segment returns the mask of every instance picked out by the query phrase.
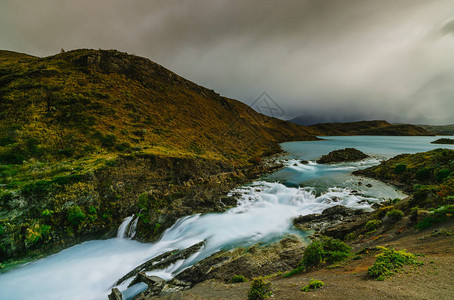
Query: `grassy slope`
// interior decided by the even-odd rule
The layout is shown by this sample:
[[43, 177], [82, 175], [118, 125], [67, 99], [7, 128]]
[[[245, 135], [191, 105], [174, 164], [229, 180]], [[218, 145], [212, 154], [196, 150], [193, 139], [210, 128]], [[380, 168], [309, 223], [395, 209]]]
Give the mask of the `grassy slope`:
[[[66, 157], [75, 158], [92, 154], [106, 153], [138, 149], [160, 154], [183, 155], [198, 155], [208, 158], [214, 158], [239, 164], [251, 157], [268, 151], [279, 141], [294, 139], [309, 139], [309, 129], [261, 115], [240, 102], [222, 97], [212, 91], [190, 82], [146, 59], [115, 51], [76, 50], [45, 58], [35, 58], [22, 55], [1, 55], [9, 58], [0, 60], [0, 134], [2, 145], [0, 160], [16, 162], [32, 158], [50, 160]], [[4, 153], [13, 150], [9, 156]]]
[[258, 163], [261, 157], [279, 150], [277, 143], [282, 141], [316, 139], [305, 127], [259, 114], [241, 102], [223, 97], [181, 77], [150, 60], [115, 51], [77, 50], [42, 58], [8, 51], [0, 51], [0, 262], [12, 257], [21, 257], [34, 251], [38, 253], [44, 248], [65, 247], [79, 241], [112, 234], [119, 222], [127, 215], [140, 213], [139, 235], [146, 239], [155, 237], [180, 216], [196, 212], [204, 212], [219, 209], [216, 199], [231, 186], [252, 176], [248, 168]]
[[365, 121], [345, 123], [327, 123], [312, 125], [308, 127], [321, 135], [335, 136], [350, 135], [374, 135], [397, 136], [413, 135], [417, 136], [421, 135], [424, 136], [433, 134], [418, 126], [405, 124], [391, 124], [385, 121]]

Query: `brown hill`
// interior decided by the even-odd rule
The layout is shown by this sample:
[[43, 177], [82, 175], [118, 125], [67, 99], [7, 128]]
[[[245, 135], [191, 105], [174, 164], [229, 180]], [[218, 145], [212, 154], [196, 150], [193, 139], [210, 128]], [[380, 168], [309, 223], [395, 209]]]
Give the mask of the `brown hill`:
[[113, 236], [124, 217], [134, 214], [140, 217], [136, 239], [149, 240], [156, 238], [179, 217], [197, 212], [221, 211], [226, 207], [218, 199], [236, 185], [256, 177], [268, 169], [258, 164], [261, 157], [279, 151], [278, 141], [317, 139], [305, 127], [259, 114], [241, 102], [223, 97], [182, 77], [147, 59], [112, 50], [75, 50], [44, 58], [39, 58], [9, 51], [0, 51], [0, 270], [6, 260], [52, 252], [85, 240]]
[[414, 125], [404, 124], [391, 124], [386, 121], [380, 120], [374, 121], [366, 121], [343, 123], [326, 123], [309, 126], [317, 135], [328, 136], [366, 135], [400, 136], [430, 136], [434, 134], [422, 128]]
[[195, 155], [243, 164], [252, 156], [259, 156], [276, 148], [276, 143], [281, 141], [314, 139], [304, 127], [259, 114], [241, 102], [223, 97], [211, 90], [207, 89], [185, 79], [147, 59], [112, 50], [76, 50], [44, 58], [38, 58], [6, 51], [0, 53], [0, 89], [0, 137], [2, 141], [0, 148], [0, 160], [4, 163], [16, 163], [33, 158], [43, 160], [51, 160], [57, 158], [73, 158], [95, 154], [138, 150], [166, 155]]

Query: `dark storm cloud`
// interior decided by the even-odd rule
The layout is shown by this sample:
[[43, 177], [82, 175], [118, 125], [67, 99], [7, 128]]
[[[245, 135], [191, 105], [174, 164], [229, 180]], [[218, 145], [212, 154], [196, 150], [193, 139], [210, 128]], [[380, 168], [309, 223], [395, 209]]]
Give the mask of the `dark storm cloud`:
[[214, 89], [224, 95], [250, 103], [263, 91], [267, 91], [287, 113], [287, 117], [304, 112], [346, 116], [359, 115], [369, 118], [387, 118], [393, 121], [454, 122], [454, 91], [450, 83], [454, 78], [454, 2], [450, 0], [370, 0], [243, 1], [205, 0], [178, 1], [122, 0], [82, 0], [72, 1], [50, 0], [5, 0], [0, 3], [0, 48], [40, 55], [51, 55], [63, 49], [88, 48], [116, 49], [147, 57], [198, 83]]

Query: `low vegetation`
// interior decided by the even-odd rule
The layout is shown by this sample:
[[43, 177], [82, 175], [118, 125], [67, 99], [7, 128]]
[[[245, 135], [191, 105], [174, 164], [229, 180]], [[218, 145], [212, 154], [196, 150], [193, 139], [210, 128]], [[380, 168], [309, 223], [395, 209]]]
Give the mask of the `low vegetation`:
[[324, 237], [319, 240], [313, 241], [304, 251], [303, 256], [297, 267], [293, 270], [283, 276], [286, 277], [291, 276], [302, 272], [308, 269], [320, 266], [326, 264], [330, 264], [338, 262], [343, 260], [347, 258], [350, 254], [351, 248], [339, 239], [335, 239], [328, 237]]
[[301, 290], [305, 292], [309, 292], [309, 291], [318, 289], [325, 285], [325, 283], [323, 281], [314, 279], [312, 278], [309, 282], [309, 284], [302, 287]]
[[234, 275], [231, 280], [234, 283], [246, 282], [248, 280], [242, 275]]
[[383, 162], [376, 166], [364, 170], [356, 171], [355, 174], [369, 176], [383, 181], [401, 185], [405, 188], [406, 192], [412, 195], [412, 199], [408, 203], [408, 208], [416, 207], [428, 209], [431, 208], [437, 208], [444, 205], [451, 204], [454, 194], [454, 150], [446, 149], [436, 149], [431, 151], [420, 153], [399, 155], [393, 158]]
[[378, 254], [375, 262], [373, 266], [368, 269], [368, 275], [377, 280], [384, 280], [389, 277], [393, 275], [400, 270], [403, 266], [408, 265], [421, 265], [422, 263], [417, 260], [415, 255], [411, 253], [406, 252], [406, 250], [396, 250], [392, 248], [379, 247], [382, 251], [382, 253]]
[[447, 206], [442, 206], [436, 209], [433, 209], [427, 217], [426, 217], [420, 222], [415, 226], [418, 230], [422, 230], [430, 227], [436, 224], [444, 222], [453, 217], [454, 213], [454, 205], [445, 205]]
[[251, 286], [248, 292], [248, 300], [257, 300], [266, 299], [272, 296], [271, 283], [263, 278], [259, 277], [260, 278], [254, 278], [251, 283]]

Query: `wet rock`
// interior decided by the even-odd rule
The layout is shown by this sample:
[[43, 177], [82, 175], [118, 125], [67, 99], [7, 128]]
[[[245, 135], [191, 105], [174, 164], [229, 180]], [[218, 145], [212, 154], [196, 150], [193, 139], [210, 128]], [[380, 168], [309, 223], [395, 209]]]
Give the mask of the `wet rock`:
[[354, 216], [353, 216], [348, 220], [333, 226], [325, 228], [322, 232], [322, 234], [331, 237], [341, 239], [343, 239], [348, 233], [353, 232], [361, 228], [364, 228], [365, 225], [368, 220], [364, 215], [356, 215]]
[[310, 214], [308, 215], [304, 215], [297, 217], [294, 219], [293, 220], [293, 224], [302, 224], [307, 222], [311, 222], [311, 221], [320, 219], [322, 216], [319, 214]]
[[119, 288], [113, 288], [111, 294], [108, 295], [108, 299], [111, 300], [122, 300], [123, 298], [122, 293], [117, 289]]
[[140, 298], [142, 296], [154, 296], [159, 294], [162, 290], [163, 289], [166, 282], [165, 280], [159, 277], [155, 276], [149, 276], [144, 273], [145, 272], [140, 272], [131, 283], [129, 286], [132, 286], [140, 282], [142, 282], [148, 285], [148, 289], [144, 291], [135, 297], [134, 299]]
[[237, 204], [237, 199], [234, 197], [222, 197], [220, 200], [223, 205], [226, 206], [236, 206]]
[[354, 222], [363, 218], [365, 213], [363, 210], [357, 210], [351, 209], [341, 205], [337, 205], [326, 209], [320, 214], [313, 214], [304, 216], [300, 216], [292, 220], [295, 227], [301, 230], [306, 231], [313, 230], [321, 234], [330, 236], [334, 235], [339, 236], [345, 229], [338, 227], [344, 224]]
[[183, 250], [175, 250], [169, 251], [156, 257], [151, 259], [135, 268], [117, 281], [114, 285], [119, 285], [127, 279], [132, 277], [138, 274], [139, 272], [148, 271], [159, 269], [163, 269], [174, 263], [179, 260], [185, 259], [197, 252], [204, 246], [205, 242], [203, 241]]
[[369, 157], [369, 156], [358, 150], [353, 148], [347, 148], [345, 149], [337, 150], [333, 151], [326, 155], [323, 155], [318, 161], [317, 159], [317, 163], [323, 164], [328, 163], [349, 162], [354, 161], [358, 161]]
[[366, 187], [370, 187], [368, 188], [372, 187], [372, 184], [368, 183], [367, 185], [366, 183]]
[[257, 277], [290, 270], [296, 267], [302, 256], [306, 243], [296, 236], [290, 236], [278, 242], [267, 246], [259, 245], [254, 245], [246, 249], [236, 249], [229, 251], [220, 251], [178, 274], [174, 279], [189, 283], [194, 284], [211, 279], [215, 279], [229, 282], [234, 275], [242, 275], [248, 278]]
[[149, 276], [144, 272], [139, 272], [132, 282], [130, 283], [128, 287], [130, 287], [140, 282], [142, 282], [146, 284], [150, 287], [163, 287], [165, 282], [167, 282], [165, 280], [157, 276]]
[[309, 164], [309, 161], [303, 160], [301, 160], [300, 163], [303, 164]]
[[342, 205], [337, 205], [323, 210], [322, 215], [330, 216], [334, 215], [338, 215], [347, 216], [353, 214], [353, 211], [355, 210], [346, 207]]

